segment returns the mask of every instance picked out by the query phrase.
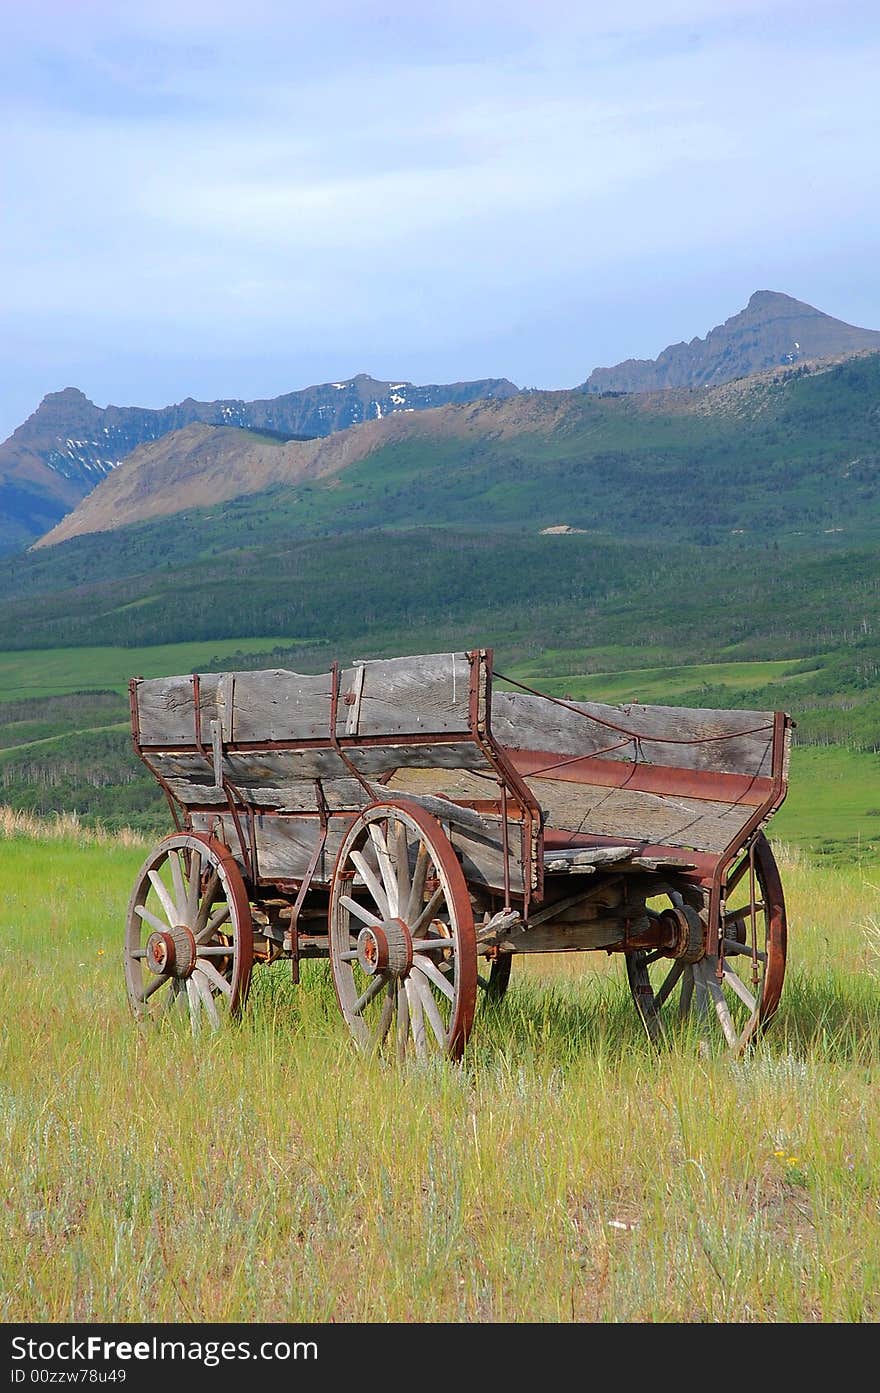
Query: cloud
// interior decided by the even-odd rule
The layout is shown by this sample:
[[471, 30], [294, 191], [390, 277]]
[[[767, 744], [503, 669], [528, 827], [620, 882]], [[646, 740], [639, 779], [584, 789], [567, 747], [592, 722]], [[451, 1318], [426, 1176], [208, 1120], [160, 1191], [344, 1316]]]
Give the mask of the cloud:
[[[433, 378], [465, 375], [467, 363], [539, 385], [571, 385], [610, 352], [645, 357], [675, 337], [674, 312], [697, 313], [695, 286], [706, 308], [681, 336], [706, 333], [722, 297], [770, 282], [856, 322], [880, 322], [880, 288], [860, 230], [878, 223], [876, 70], [880, 61], [880, 15], [869, 5], [757, 0], [600, 4], [322, 4], [80, 3], [36, 2], [10, 12], [0, 67], [0, 145], [8, 211], [0, 231], [7, 331], [55, 329], [59, 345], [89, 339], [100, 381], [83, 384], [99, 398], [114, 358], [141, 359], [146, 400], [162, 346], [216, 363], [226, 343], [227, 366], [295, 339], [369, 369], [375, 357], [434, 365]], [[821, 304], [823, 288], [841, 287], [840, 250], [865, 257], [861, 303]], [[71, 379], [69, 349], [59, 348], [50, 382], [48, 348], [34, 364], [34, 397]]]

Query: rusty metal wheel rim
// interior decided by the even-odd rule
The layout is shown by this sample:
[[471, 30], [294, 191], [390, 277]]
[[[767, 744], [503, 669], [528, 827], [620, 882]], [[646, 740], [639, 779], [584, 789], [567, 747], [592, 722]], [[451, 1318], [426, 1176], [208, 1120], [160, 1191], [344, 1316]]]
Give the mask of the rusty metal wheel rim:
[[163, 839], [148, 856], [138, 872], [129, 902], [124, 945], [125, 980], [130, 1006], [136, 1019], [164, 1019], [187, 1015], [194, 1034], [204, 1025], [216, 1031], [226, 1018], [238, 1018], [247, 999], [253, 960], [253, 929], [248, 897], [238, 865], [226, 847], [206, 835], [179, 832]]
[[782, 883], [773, 853], [764, 835], [759, 833], [751, 846], [734, 863], [727, 876], [727, 900], [721, 927], [723, 945], [722, 974], [719, 982], [719, 957], [710, 954], [693, 964], [640, 950], [625, 955], [630, 991], [650, 1037], [658, 1041], [675, 1018], [700, 1022], [706, 1044], [713, 1036], [735, 1055], [742, 1055], [757, 1036], [767, 1028], [779, 1004], [785, 974], [787, 943], [786, 913]]
[[[355, 1040], [366, 1051], [395, 1053], [400, 1059], [438, 1055], [459, 1059], [473, 1025], [477, 990], [476, 945], [472, 905], [462, 869], [439, 821], [419, 808], [387, 802], [370, 806], [352, 824], [340, 849], [332, 881], [329, 914], [329, 952], [333, 982], [340, 1010]], [[366, 943], [374, 929], [375, 945]]]

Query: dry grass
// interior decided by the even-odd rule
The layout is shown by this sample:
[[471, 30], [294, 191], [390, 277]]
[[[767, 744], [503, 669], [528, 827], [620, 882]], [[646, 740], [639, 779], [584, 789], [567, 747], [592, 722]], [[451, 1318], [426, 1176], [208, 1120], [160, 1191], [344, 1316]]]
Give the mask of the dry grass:
[[127, 1011], [120, 960], [124, 905], [144, 851], [135, 844], [39, 828], [39, 837], [5, 821], [0, 857], [0, 971], [4, 1001], [0, 1095], [4, 1223], [0, 1321], [738, 1322], [866, 1322], [880, 1317], [880, 1122], [876, 1101], [880, 1057], [875, 888], [867, 874], [825, 871], [781, 854], [791, 913], [791, 964], [777, 1020], [748, 1060], [704, 1059], [686, 1038], [656, 1053], [641, 1034], [617, 959], [591, 953], [518, 964], [505, 1001], [479, 1019], [464, 1063], [392, 1068], [357, 1056], [336, 1007], [325, 963], [314, 964], [296, 989], [285, 966], [259, 971], [242, 1025], [196, 1041], [184, 1030], [136, 1028]]

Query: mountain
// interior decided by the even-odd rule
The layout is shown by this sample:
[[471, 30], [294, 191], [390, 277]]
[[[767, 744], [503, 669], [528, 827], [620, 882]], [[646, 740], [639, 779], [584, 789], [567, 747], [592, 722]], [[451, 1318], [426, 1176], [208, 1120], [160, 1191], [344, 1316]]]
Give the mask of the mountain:
[[131, 536], [130, 558], [137, 559], [134, 537], [160, 526], [163, 561], [233, 546], [256, 545], [275, 537], [303, 537], [421, 526], [534, 529], [561, 529], [631, 539], [662, 531], [668, 539], [720, 542], [741, 537], [778, 541], [843, 529], [849, 535], [880, 524], [880, 352], [851, 357], [835, 365], [796, 365], [710, 387], [605, 395], [570, 391], [522, 393], [503, 400], [456, 404], [366, 422], [319, 440], [285, 442], [237, 428], [192, 425], [139, 448], [31, 549], [34, 555], [58, 551], [93, 534]]
[[434, 407], [449, 402], [468, 402], [484, 398], [503, 398], [517, 393], [517, 386], [503, 378], [420, 387], [408, 382], [382, 382], [362, 373], [350, 379], [314, 386], [266, 400], [201, 402], [188, 398], [178, 404], [158, 409], [94, 405], [77, 387], [48, 394], [34, 413], [0, 447], [0, 552], [20, 548], [55, 524], [138, 446], [197, 422], [254, 429], [284, 439], [323, 437], [358, 422]]
[[396, 448], [416, 454], [459, 441], [458, 449], [488, 440], [505, 442], [515, 450], [525, 435], [551, 436], [565, 421], [576, 422], [583, 410], [584, 397], [573, 392], [536, 392], [480, 402], [395, 413], [358, 424], [323, 438], [284, 441], [241, 428], [193, 424], [138, 447], [117, 470], [105, 478], [51, 530], [33, 544], [33, 551], [85, 534], [105, 532], [194, 509], [204, 509], [277, 488], [302, 485], [350, 470], [376, 452], [380, 470], [394, 464], [389, 458]]
[[619, 391], [638, 392], [721, 383], [780, 366], [815, 360], [848, 356], [865, 350], [880, 351], [880, 331], [851, 326], [783, 293], [763, 290], [753, 293], [746, 308], [708, 332], [707, 336], [668, 346], [653, 360], [629, 359], [612, 367], [594, 369], [581, 388], [587, 392]]

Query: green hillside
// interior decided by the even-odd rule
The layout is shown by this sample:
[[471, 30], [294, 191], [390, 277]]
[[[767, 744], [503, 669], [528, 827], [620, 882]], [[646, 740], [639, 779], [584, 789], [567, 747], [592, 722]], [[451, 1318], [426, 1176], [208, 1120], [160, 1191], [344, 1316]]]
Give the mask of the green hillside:
[[[791, 813], [792, 836], [837, 850], [875, 844], [877, 752], [880, 748], [880, 569], [878, 547], [880, 444], [880, 354], [817, 373], [795, 372], [700, 393], [646, 399], [546, 394], [548, 429], [510, 429], [510, 401], [491, 408], [509, 427], [464, 438], [421, 433], [375, 452], [331, 478], [19, 555], [0, 564], [0, 768], [3, 799], [32, 809], [75, 808], [87, 817], [154, 824], [164, 806], [130, 751], [123, 684], [132, 673], [272, 665], [317, 672], [338, 659], [492, 645], [500, 670], [551, 692], [612, 701], [636, 700], [715, 707], [785, 707], [797, 717], [798, 767], [810, 771], [812, 814]], [[848, 787], [859, 791], [837, 833], [818, 824], [845, 800], [820, 797], [822, 769], [850, 768]], [[562, 523], [580, 530], [544, 536], [542, 528]]]

